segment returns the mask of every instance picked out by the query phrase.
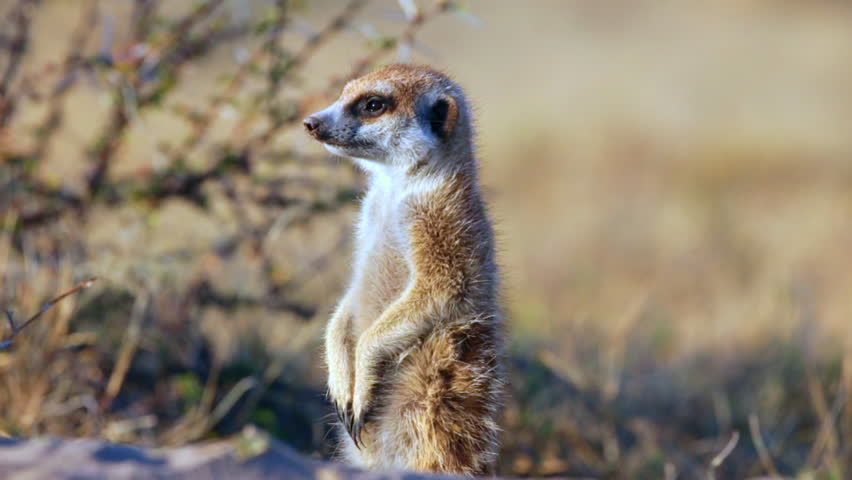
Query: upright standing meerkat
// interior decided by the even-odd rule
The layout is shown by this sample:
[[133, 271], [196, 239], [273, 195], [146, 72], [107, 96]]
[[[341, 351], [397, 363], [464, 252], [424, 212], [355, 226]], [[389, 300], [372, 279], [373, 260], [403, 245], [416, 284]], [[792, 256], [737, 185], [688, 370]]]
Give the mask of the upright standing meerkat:
[[329, 321], [325, 341], [329, 374], [328, 389], [340, 417], [341, 452], [352, 464], [371, 469], [402, 469], [475, 475], [489, 472], [498, 451], [498, 421], [506, 375], [503, 363], [503, 326], [493, 232], [480, 191], [474, 145], [471, 112], [461, 88], [443, 74], [427, 67], [397, 64], [385, 67], [348, 83], [336, 103], [304, 119], [305, 129], [332, 153], [351, 158], [368, 174], [369, 182], [357, 226], [352, 281]]

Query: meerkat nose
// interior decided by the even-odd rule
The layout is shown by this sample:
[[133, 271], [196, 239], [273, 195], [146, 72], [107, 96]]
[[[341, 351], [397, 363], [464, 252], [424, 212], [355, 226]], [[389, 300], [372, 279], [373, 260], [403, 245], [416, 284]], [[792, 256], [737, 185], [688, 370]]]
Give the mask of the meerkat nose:
[[319, 128], [321, 124], [321, 120], [314, 116], [309, 116], [304, 119], [303, 123], [306, 129], [309, 133], [313, 133]]

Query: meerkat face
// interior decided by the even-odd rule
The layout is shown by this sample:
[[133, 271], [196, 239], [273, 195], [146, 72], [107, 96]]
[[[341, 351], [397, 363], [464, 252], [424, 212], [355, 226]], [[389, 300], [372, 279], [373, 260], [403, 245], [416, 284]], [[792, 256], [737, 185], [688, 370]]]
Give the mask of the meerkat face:
[[427, 159], [436, 151], [446, 146], [458, 122], [461, 90], [445, 76], [428, 68], [405, 65], [391, 65], [350, 82], [345, 87], [339, 99], [332, 105], [307, 117], [304, 121], [306, 131], [325, 146], [332, 153], [353, 158], [404, 166]]

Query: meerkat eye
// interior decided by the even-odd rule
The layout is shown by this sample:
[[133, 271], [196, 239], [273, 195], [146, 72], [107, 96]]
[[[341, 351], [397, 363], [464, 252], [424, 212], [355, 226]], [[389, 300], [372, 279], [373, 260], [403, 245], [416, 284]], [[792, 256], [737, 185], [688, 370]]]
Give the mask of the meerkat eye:
[[386, 110], [387, 106], [387, 101], [380, 97], [371, 97], [364, 102], [363, 111], [367, 114], [373, 116], [378, 116]]

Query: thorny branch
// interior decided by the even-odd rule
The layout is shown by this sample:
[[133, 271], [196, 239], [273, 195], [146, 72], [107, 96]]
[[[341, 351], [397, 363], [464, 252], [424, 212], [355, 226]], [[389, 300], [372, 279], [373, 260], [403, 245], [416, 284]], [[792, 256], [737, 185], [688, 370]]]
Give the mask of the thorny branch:
[[[114, 104], [106, 128], [99, 138], [92, 155], [95, 161], [95, 165], [87, 176], [87, 186], [89, 195], [94, 196], [99, 193], [108, 174], [112, 158], [121, 144], [125, 132], [131, 121], [129, 112], [156, 103], [160, 97], [161, 90], [165, 85], [160, 85], [149, 95], [139, 98], [139, 92], [143, 78], [141, 67], [152, 68], [142, 62], [133, 75], [123, 76], [114, 89]], [[177, 70], [192, 54], [187, 48], [189, 35], [194, 27], [205, 20], [222, 4], [224, 0], [211, 0], [200, 4], [173, 29], [165, 48], [167, 52], [157, 67], [169, 71], [170, 75], [177, 75]]]
[[[65, 58], [55, 84], [47, 97], [48, 113], [37, 131], [41, 138], [30, 152], [0, 147], [0, 157], [5, 156], [11, 165], [34, 165], [47, 154], [50, 139], [60, 130], [65, 107], [61, 100], [75, 84], [80, 72], [103, 73], [99, 78], [113, 78], [111, 85], [113, 104], [103, 128], [89, 152], [93, 163], [86, 176], [85, 193], [67, 189], [62, 185], [48, 186], [28, 169], [16, 167], [12, 177], [0, 180], [0, 195], [13, 194], [7, 205], [18, 212], [18, 224], [23, 229], [51, 223], [72, 211], [84, 216], [89, 206], [98, 203], [117, 205], [139, 198], [155, 205], [170, 197], [183, 197], [204, 205], [202, 186], [234, 172], [251, 173], [254, 153], [267, 145], [281, 131], [298, 123], [306, 107], [269, 108], [265, 128], [251, 136], [248, 127], [260, 111], [255, 108], [243, 113], [236, 127], [242, 134], [231, 136], [231, 143], [219, 149], [218, 158], [201, 170], [191, 171], [185, 166], [185, 157], [201, 143], [226, 102], [241, 90], [249, 73], [264, 70], [269, 81], [263, 100], [271, 106], [283, 85], [329, 40], [349, 26], [368, 0], [351, 0], [319, 31], [310, 35], [302, 47], [291, 54], [281, 51], [278, 41], [287, 24], [287, 1], [280, 0], [275, 4], [276, 16], [262, 30], [266, 38], [250, 58], [239, 66], [222, 92], [214, 97], [203, 113], [187, 115], [193, 128], [175, 151], [167, 151], [172, 165], [136, 179], [116, 182], [110, 179], [111, 164], [125, 142], [124, 137], [140, 111], [157, 106], [179, 80], [179, 72], [185, 63], [208, 52], [217, 42], [248, 33], [250, 28], [225, 26], [222, 22], [209, 22], [224, 2], [220, 0], [202, 2], [182, 18], [174, 22], [156, 48], [151, 44], [137, 50], [146, 52], [141, 59], [133, 59], [128, 65], [121, 49], [109, 48], [112, 39], [107, 34], [107, 44], [98, 55], [87, 57], [79, 51], [97, 25], [99, 2], [92, 0], [73, 35], [72, 46]], [[433, 17], [454, 7], [453, 1], [439, 0], [430, 9], [408, 15], [406, 27], [397, 39], [380, 41], [366, 56], [358, 60], [349, 74], [333, 79], [323, 93], [338, 88], [343, 82], [361, 73], [398, 46], [410, 44], [419, 28]], [[152, 24], [160, 1], [140, 0], [134, 5], [132, 30], [136, 42], [147, 42], [144, 36], [154, 34]], [[20, 203], [14, 200], [14, 191], [33, 195], [38, 202]], [[20, 0], [19, 5], [38, 3], [34, 0]]]
[[248, 60], [244, 61], [233, 75], [222, 93], [215, 97], [200, 118], [196, 119], [191, 116], [193, 131], [182, 143], [178, 151], [171, 154], [176, 161], [180, 161], [198, 145], [208, 131], [210, 127], [224, 105], [237, 94], [243, 85], [247, 75], [257, 64], [263, 56], [271, 51], [283, 32], [286, 18], [286, 1], [278, 0], [276, 4], [276, 14], [274, 22], [267, 34], [267, 38]]

